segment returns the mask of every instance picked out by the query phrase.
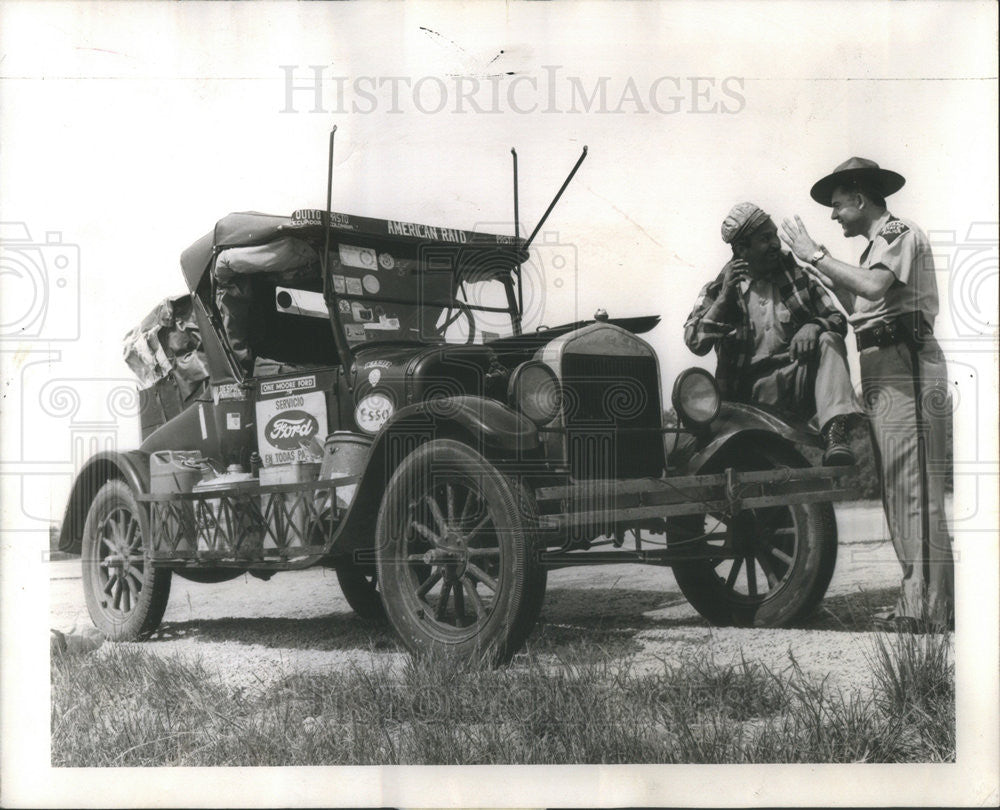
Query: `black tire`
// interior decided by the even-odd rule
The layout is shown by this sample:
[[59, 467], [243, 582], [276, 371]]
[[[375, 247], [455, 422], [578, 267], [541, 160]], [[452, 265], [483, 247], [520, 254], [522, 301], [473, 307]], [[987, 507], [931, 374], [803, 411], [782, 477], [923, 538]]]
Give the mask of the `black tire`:
[[202, 584], [215, 584], [230, 581], [239, 577], [247, 573], [246, 569], [213, 568], [205, 569], [193, 569], [174, 569], [173, 573], [186, 580]]
[[93, 500], [85, 522], [82, 544], [82, 577], [86, 602], [92, 621], [106, 638], [116, 641], [131, 641], [148, 637], [160, 624], [168, 602], [171, 580], [171, 570], [163, 568], [154, 568], [149, 558], [149, 525], [146, 513], [139, 505], [127, 484], [120, 480], [111, 480], [102, 486]]
[[376, 527], [377, 565], [386, 615], [403, 644], [414, 654], [442, 653], [499, 664], [509, 660], [521, 647], [536, 623], [544, 597], [545, 573], [536, 560], [535, 545], [536, 519], [532, 501], [522, 487], [465, 444], [442, 438], [422, 445], [404, 459], [386, 488]]
[[[831, 502], [819, 502], [743, 510], [732, 518], [734, 539], [741, 557], [679, 564], [673, 567], [674, 576], [683, 594], [698, 612], [715, 625], [784, 627], [799, 621], [814, 611], [825, 595], [835, 567], [837, 552], [836, 522]], [[730, 466], [741, 471], [777, 469], [808, 466], [808, 462], [796, 452], [782, 447], [743, 443], [725, 451], [700, 473], [719, 472]], [[678, 543], [699, 533], [726, 531], [729, 521], [722, 515], [677, 517], [669, 522], [668, 542]]]
[[384, 621], [386, 617], [378, 584], [377, 572], [374, 567], [364, 567], [351, 563], [344, 563], [337, 566], [336, 571], [338, 582], [346, 600], [355, 613], [362, 618], [371, 621]]

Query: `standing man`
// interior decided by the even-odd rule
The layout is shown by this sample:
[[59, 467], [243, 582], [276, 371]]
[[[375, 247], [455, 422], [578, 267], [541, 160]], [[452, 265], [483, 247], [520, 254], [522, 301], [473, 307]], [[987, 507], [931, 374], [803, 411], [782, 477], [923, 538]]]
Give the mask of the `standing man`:
[[893, 544], [903, 569], [902, 588], [895, 612], [877, 620], [884, 628], [917, 632], [954, 626], [952, 543], [945, 520], [943, 484], [947, 465], [945, 419], [949, 417], [946, 365], [942, 352], [932, 333], [938, 306], [938, 294], [931, 249], [926, 235], [911, 221], [897, 218], [887, 211], [885, 198], [904, 186], [904, 177], [864, 158], [852, 157], [811, 188], [812, 199], [832, 209], [831, 218], [840, 223], [845, 237], [862, 236], [868, 241], [857, 266], [837, 260], [811, 238], [799, 218], [783, 221], [785, 240], [797, 258], [812, 265], [844, 305], [856, 334], [865, 404], [870, 417], [881, 478], [883, 501]]
[[848, 465], [856, 463], [846, 439], [846, 417], [856, 412], [844, 341], [846, 322], [824, 289], [783, 252], [772, 217], [753, 203], [745, 202], [734, 206], [722, 223], [722, 239], [732, 247], [733, 256], [714, 280], [706, 285], [685, 324], [685, 342], [699, 357], [715, 347], [718, 359], [716, 375], [723, 398], [785, 409], [806, 420], [816, 414], [827, 447], [822, 461], [828, 465]]

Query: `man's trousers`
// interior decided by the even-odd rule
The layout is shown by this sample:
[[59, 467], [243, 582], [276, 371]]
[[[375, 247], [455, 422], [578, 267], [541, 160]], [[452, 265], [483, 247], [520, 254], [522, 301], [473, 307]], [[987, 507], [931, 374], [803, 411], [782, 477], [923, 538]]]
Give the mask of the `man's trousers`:
[[895, 614], [946, 626], [954, 620], [952, 540], [945, 517], [944, 486], [948, 465], [946, 450], [946, 420], [952, 418], [945, 360], [938, 343], [931, 336], [914, 345], [904, 343], [864, 349], [860, 355], [864, 403], [870, 419], [881, 482], [884, 507], [892, 541], [903, 570], [902, 587]]
[[816, 354], [807, 364], [786, 360], [780, 366], [768, 368], [766, 362], [760, 365], [767, 369], [763, 375], [752, 370], [748, 381], [749, 393], [745, 401], [783, 408], [795, 412], [803, 419], [808, 419], [815, 413], [820, 429], [832, 418], [857, 413], [856, 400], [851, 382], [844, 339], [838, 333], [824, 332], [819, 336]]

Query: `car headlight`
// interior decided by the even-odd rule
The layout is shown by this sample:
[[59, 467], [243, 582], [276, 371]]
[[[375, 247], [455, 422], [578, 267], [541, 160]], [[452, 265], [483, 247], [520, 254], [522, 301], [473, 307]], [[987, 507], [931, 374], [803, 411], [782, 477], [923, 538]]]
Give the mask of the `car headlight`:
[[551, 421], [558, 415], [561, 398], [558, 381], [555, 375], [548, 366], [536, 361], [528, 361], [517, 366], [511, 375], [508, 387], [508, 401], [511, 406], [525, 414], [531, 421], [540, 426]]
[[697, 367], [685, 370], [676, 378], [672, 394], [672, 402], [675, 410], [685, 426], [691, 429], [703, 428], [718, 416], [721, 404], [721, 397], [717, 383], [713, 376], [705, 370]]

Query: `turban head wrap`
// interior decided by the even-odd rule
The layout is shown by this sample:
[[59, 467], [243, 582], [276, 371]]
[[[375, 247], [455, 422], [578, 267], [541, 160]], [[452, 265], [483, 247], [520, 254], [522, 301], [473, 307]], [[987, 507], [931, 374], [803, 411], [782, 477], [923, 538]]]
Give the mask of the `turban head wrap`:
[[750, 235], [770, 218], [768, 214], [756, 205], [749, 202], [741, 202], [733, 207], [724, 220], [721, 227], [722, 238], [725, 243], [730, 244]]

